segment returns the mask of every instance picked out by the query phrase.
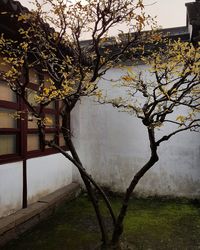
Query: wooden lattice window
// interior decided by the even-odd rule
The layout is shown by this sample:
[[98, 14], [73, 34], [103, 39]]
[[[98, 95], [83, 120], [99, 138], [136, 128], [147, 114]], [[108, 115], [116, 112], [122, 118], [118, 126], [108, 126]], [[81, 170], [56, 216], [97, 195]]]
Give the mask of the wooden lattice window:
[[[51, 148], [46, 147], [45, 150], [41, 150], [39, 140], [39, 136], [37, 123], [37, 119], [31, 115], [31, 112], [24, 112], [27, 110], [27, 106], [23, 102], [10, 88], [6, 82], [2, 79], [0, 79], [0, 164], [2, 163], [20, 160], [24, 158], [28, 158], [45, 155], [57, 152]], [[45, 131], [45, 136], [47, 140], [55, 140], [57, 144], [61, 146], [66, 149], [65, 143], [62, 136], [59, 124], [60, 119], [59, 114], [59, 101], [54, 101], [44, 108], [44, 116], [52, 122], [46, 126]], [[31, 104], [37, 108], [39, 104], [35, 102], [35, 94], [37, 93], [41, 78], [44, 82], [47, 77], [43, 75], [39, 75], [37, 71], [33, 69], [29, 69], [29, 84], [27, 90], [27, 98]], [[13, 114], [17, 111], [23, 111], [23, 119], [14, 119]], [[0, 65], [0, 70], [8, 70], [5, 66], [2, 69]], [[69, 121], [68, 124], [69, 127]]]

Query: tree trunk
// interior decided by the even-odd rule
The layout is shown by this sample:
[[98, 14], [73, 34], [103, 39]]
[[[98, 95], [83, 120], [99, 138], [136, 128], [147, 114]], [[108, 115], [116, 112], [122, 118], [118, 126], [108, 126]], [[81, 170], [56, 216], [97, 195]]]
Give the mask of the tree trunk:
[[115, 247], [119, 246], [120, 242], [120, 238], [123, 231], [123, 222], [126, 215], [127, 210], [129, 201], [132, 194], [135, 188], [139, 181], [144, 175], [159, 159], [157, 153], [157, 147], [155, 141], [154, 133], [154, 129], [152, 128], [148, 128], [148, 132], [150, 144], [151, 152], [151, 156], [148, 162], [136, 173], [131, 182], [125, 194], [120, 212], [117, 218], [116, 224], [113, 232], [112, 239], [112, 243], [114, 247], [117, 246]]
[[[78, 169], [82, 179], [84, 183], [88, 194], [94, 208], [95, 212], [101, 232], [102, 240], [103, 245], [107, 245], [108, 241], [108, 236], [102, 215], [99, 207], [98, 200], [95, 194], [90, 182], [86, 176], [84, 175], [83, 171], [80, 171], [80, 169]], [[82, 167], [83, 169], [83, 166], [77, 153], [73, 144], [71, 140], [71, 136], [70, 131], [66, 130], [65, 128], [70, 116], [70, 113], [66, 108], [65, 111], [62, 117], [62, 130], [65, 141], [75, 161], [79, 163]]]

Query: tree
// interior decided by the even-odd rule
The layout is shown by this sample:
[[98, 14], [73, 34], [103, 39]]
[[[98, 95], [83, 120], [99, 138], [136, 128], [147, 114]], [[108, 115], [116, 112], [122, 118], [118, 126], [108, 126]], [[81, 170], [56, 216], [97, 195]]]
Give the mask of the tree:
[[[122, 110], [136, 115], [137, 118], [141, 119], [142, 123], [146, 128], [148, 133], [148, 139], [150, 155], [149, 159], [134, 176], [126, 191], [121, 209], [117, 219], [113, 235], [112, 242], [118, 242], [119, 236], [123, 230], [123, 221], [127, 210], [129, 199], [137, 184], [147, 171], [152, 168], [159, 159], [158, 150], [159, 145], [177, 134], [187, 130], [199, 132], [200, 124], [200, 70], [200, 43], [195, 48], [190, 42], [174, 41], [166, 39], [161, 39], [156, 49], [153, 46], [147, 55], [140, 58], [148, 66], [148, 70], [136, 74], [133, 69], [129, 69], [121, 79], [120, 88], [125, 88], [128, 92], [128, 96], [101, 101], [104, 103], [110, 103], [115, 107]], [[147, 79], [145, 72], [148, 71], [151, 76]], [[161, 130], [164, 135], [159, 135]], [[169, 123], [171, 126], [166, 129]], [[159, 128], [159, 134], [157, 132]]]
[[[19, 29], [16, 37], [12, 38], [6, 36], [6, 34], [2, 34], [0, 40], [0, 53], [3, 58], [4, 63], [10, 65], [10, 69], [6, 72], [1, 72], [1, 77], [4, 78], [12, 90], [23, 100], [28, 109], [16, 113], [14, 118], [23, 119], [23, 116], [31, 114], [36, 120], [39, 129], [40, 149], [44, 150], [45, 146], [53, 147], [61, 153], [77, 167], [81, 176], [96, 213], [101, 232], [103, 246], [108, 246], [110, 242], [99, 207], [98, 200], [94, 190], [95, 188], [101, 194], [110, 213], [113, 223], [113, 229], [116, 225], [116, 217], [107, 196], [102, 189], [85, 170], [77, 153], [72, 141], [70, 132], [67, 128], [67, 121], [71, 112], [80, 98], [83, 96], [95, 95], [100, 97], [101, 93], [98, 89], [98, 81], [105, 73], [110, 68], [119, 62], [124, 54], [128, 52], [130, 48], [137, 47], [142, 45], [142, 36], [141, 32], [147, 24], [156, 25], [150, 16], [145, 14], [142, 0], [133, 1], [129, 0], [87, 0], [84, 4], [80, 1], [72, 5], [70, 1], [58, 0], [43, 0], [42, 2], [35, 0], [35, 10], [30, 12], [25, 9], [20, 13], [12, 13], [2, 12], [1, 15], [9, 15], [19, 24]], [[62, 124], [61, 128], [63, 136], [72, 156], [56, 144], [55, 140], [49, 141], [45, 140], [45, 128], [52, 122], [45, 117], [44, 110], [47, 105], [55, 101], [62, 101], [60, 112], [62, 119]], [[34, 103], [31, 102], [29, 96], [29, 68], [34, 68], [40, 76], [40, 84], [38, 87]], [[113, 39], [108, 37], [110, 29], [118, 24], [126, 24], [129, 29], [130, 34], [125, 35], [121, 34]], [[87, 32], [91, 39], [85, 43], [81, 40]], [[118, 245], [119, 240], [112, 240], [111, 245]], [[45, 82], [43, 75], [48, 73], [48, 78]]]
[[[80, 1], [73, 5], [62, 1], [45, 0], [42, 5], [36, 0], [37, 10], [20, 14], [13, 17], [18, 19], [21, 27], [19, 33], [20, 39], [14, 40], [2, 35], [0, 41], [1, 54], [5, 63], [11, 64], [10, 70], [1, 75], [7, 81], [11, 89], [26, 103], [27, 107], [24, 114], [31, 113], [38, 122], [41, 150], [47, 145], [55, 148], [74, 164], [79, 171], [95, 210], [101, 231], [103, 246], [111, 245], [115, 248], [119, 247], [119, 242], [123, 229], [123, 221], [126, 214], [129, 199], [138, 182], [142, 177], [159, 159], [157, 149], [162, 142], [166, 141], [176, 134], [186, 130], [197, 130], [199, 126], [199, 77], [200, 55], [199, 47], [193, 47], [190, 43], [174, 42], [168, 41], [165, 45], [160, 47], [148, 57], [142, 58], [146, 64], [152, 63], [151, 73], [155, 75], [155, 81], [145, 82], [142, 74], [136, 75], [131, 70], [122, 79], [122, 85], [130, 90], [131, 97], [128, 101], [121, 98], [108, 101], [114, 106], [136, 114], [142, 121], [148, 132], [150, 147], [150, 159], [135, 175], [126, 192], [119, 215], [116, 217], [105, 193], [85, 170], [71, 140], [71, 134], [66, 128], [66, 123], [71, 111], [82, 96], [96, 95], [101, 98], [101, 93], [98, 89], [98, 80], [109, 68], [113, 67], [130, 48], [135, 54], [135, 50], [142, 50], [145, 41], [141, 41], [141, 32], [147, 22], [152, 21], [150, 17], [145, 15], [142, 1], [133, 2], [128, 0], [119, 1], [113, 0], [88, 1], [83, 5]], [[72, 157], [53, 141], [45, 141], [45, 128], [49, 122], [44, 116], [44, 109], [50, 102], [62, 100], [63, 104], [60, 113], [62, 120], [62, 130], [64, 138], [71, 152]], [[41, 75], [41, 82], [35, 98], [39, 106], [34, 106], [29, 100], [27, 90], [29, 81], [28, 68], [35, 68]], [[113, 231], [111, 243], [108, 237], [94, 188], [100, 192], [110, 212], [113, 223]], [[128, 23], [132, 34], [118, 36], [118, 38], [108, 38], [108, 31], [117, 24], [124, 22]], [[167, 123], [174, 124], [174, 130], [160, 138], [156, 138], [156, 129]], [[175, 116], [170, 116], [181, 106], [185, 107], [187, 114]], [[85, 43], [80, 40], [85, 31], [91, 34], [91, 40]], [[42, 77], [45, 72], [49, 75], [47, 85]], [[45, 10], [44, 6], [51, 7], [50, 16]], [[117, 48], [117, 52], [113, 53], [113, 47]], [[20, 118], [21, 114], [16, 114], [16, 118]], [[5, 16], [10, 13], [1, 13]]]

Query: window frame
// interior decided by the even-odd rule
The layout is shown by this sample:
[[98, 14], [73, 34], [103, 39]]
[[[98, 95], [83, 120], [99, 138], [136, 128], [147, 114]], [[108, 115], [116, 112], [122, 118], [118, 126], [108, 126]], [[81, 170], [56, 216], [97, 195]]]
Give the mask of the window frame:
[[[24, 119], [17, 119], [17, 128], [0, 128], [0, 135], [11, 134], [16, 135], [16, 152], [13, 154], [8, 154], [0, 155], [0, 165], [2, 164], [20, 161], [27, 159], [58, 153], [57, 149], [50, 148], [46, 148], [46, 146], [44, 150], [39, 149], [37, 150], [28, 151], [27, 142], [28, 134], [37, 134], [38, 128], [28, 128], [28, 116], [26, 112], [22, 115]], [[59, 101], [55, 101], [55, 108], [51, 108], [47, 107], [44, 108], [44, 114], [51, 114], [55, 115], [55, 128], [45, 128], [45, 134], [55, 134], [57, 138], [56, 141], [59, 144], [60, 139], [59, 138], [62, 133], [59, 123], [59, 116], [60, 118], [59, 109]], [[27, 109], [27, 106], [24, 102], [21, 97], [16, 95], [16, 102], [17, 103], [3, 100], [0, 100], [0, 108], [10, 109], [16, 111], [22, 111]], [[29, 81], [28, 88], [35, 90], [37, 90], [39, 84], [35, 84], [30, 82]], [[68, 129], [70, 129], [70, 119], [66, 124]], [[61, 146], [61, 148], [67, 151], [68, 149], [66, 145], [65, 146]], [[38, 74], [38, 79], [41, 80], [41, 75]], [[7, 83], [1, 78], [0, 78], [0, 81]], [[42, 74], [42, 78], [44, 77]]]
[[[12, 154], [6, 154], [0, 155], [0, 164], [9, 162], [18, 161], [21, 159], [21, 153], [22, 155], [21, 147], [17, 147], [21, 142], [21, 136], [22, 132], [21, 127], [21, 123], [18, 119], [17, 121], [17, 127], [15, 128], [0, 128], [0, 135], [16, 135], [16, 152]], [[0, 100], [0, 108], [11, 110], [15, 111], [20, 110], [21, 106], [21, 101], [20, 101], [18, 96], [16, 96], [16, 102], [13, 102], [4, 100]], [[0, 80], [1, 82], [6, 84], [6, 81], [0, 77]]]

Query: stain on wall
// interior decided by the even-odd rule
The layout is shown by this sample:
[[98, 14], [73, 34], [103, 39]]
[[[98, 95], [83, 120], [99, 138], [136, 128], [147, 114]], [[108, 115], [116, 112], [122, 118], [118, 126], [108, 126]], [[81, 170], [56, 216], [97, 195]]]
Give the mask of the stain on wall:
[[[123, 192], [125, 191], [133, 176], [144, 163], [148, 160], [149, 154], [149, 142], [147, 136], [147, 132], [141, 121], [135, 117], [123, 112], [118, 112], [118, 110], [108, 105], [101, 105], [88, 98], [83, 98], [72, 114], [72, 125], [73, 139], [85, 167], [88, 171], [101, 185], [106, 186], [115, 191]], [[160, 160], [144, 177], [138, 185], [135, 192], [141, 195], [167, 195], [193, 197], [200, 197], [200, 133], [191, 132], [187, 131], [175, 136], [170, 141], [162, 143], [159, 149]], [[114, 79], [121, 74], [117, 69], [111, 69], [105, 77]], [[173, 128], [169, 126], [158, 131], [158, 137]], [[73, 179], [80, 180], [78, 172], [74, 171]], [[176, 115], [185, 110], [178, 110]], [[104, 84], [102, 88], [108, 88]], [[111, 89], [112, 95], [115, 90]]]

